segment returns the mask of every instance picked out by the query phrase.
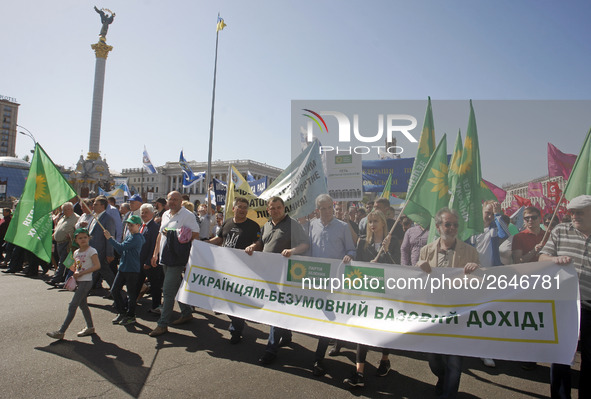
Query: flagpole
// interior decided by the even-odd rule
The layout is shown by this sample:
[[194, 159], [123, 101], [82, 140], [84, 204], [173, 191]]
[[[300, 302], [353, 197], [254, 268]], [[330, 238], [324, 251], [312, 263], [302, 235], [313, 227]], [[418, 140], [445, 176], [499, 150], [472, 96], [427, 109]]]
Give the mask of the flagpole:
[[[207, 206], [208, 213], [211, 206], [211, 199], [209, 193], [209, 189], [210, 185], [213, 181], [211, 178], [212, 147], [213, 143], [214, 114], [215, 100], [216, 79], [217, 71], [217, 60], [218, 48], [219, 30], [221, 29], [216, 29], [216, 42], [215, 51], [214, 70], [211, 111], [210, 122], [209, 146], [208, 157], [207, 173], [206, 182]], [[220, 18], [218, 12], [218, 23]]]

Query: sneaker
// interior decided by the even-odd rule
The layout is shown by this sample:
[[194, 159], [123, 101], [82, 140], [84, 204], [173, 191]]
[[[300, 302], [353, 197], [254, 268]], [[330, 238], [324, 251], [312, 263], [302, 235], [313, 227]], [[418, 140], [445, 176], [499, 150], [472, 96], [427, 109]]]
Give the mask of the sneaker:
[[326, 370], [325, 368], [322, 360], [315, 362], [312, 371], [314, 376], [319, 377], [324, 376], [322, 375], [326, 374]]
[[133, 317], [124, 317], [119, 323], [119, 325], [128, 326], [128, 325], [132, 325], [136, 323], [136, 318], [132, 316]]
[[122, 314], [118, 314], [117, 317], [112, 320], [112, 324], [119, 324], [123, 319], [124, 321], [125, 316]]
[[46, 333], [46, 335], [54, 339], [58, 340], [62, 340], [64, 337], [64, 333], [63, 333], [59, 331], [53, 331], [55, 332], [50, 332]]
[[186, 316], [181, 316], [181, 317], [175, 320], [170, 324], [174, 325], [179, 325], [184, 324], [191, 321], [193, 318], [192, 314], [190, 314]]
[[363, 374], [358, 372], [354, 371], [350, 377], [345, 379], [343, 382], [351, 386], [352, 387], [363, 387], [364, 385], [364, 378]]
[[156, 337], [164, 334], [168, 332], [168, 328], [165, 326], [158, 326], [153, 330], [149, 333], [150, 338], [151, 337]]
[[376, 372], [376, 376], [382, 377], [386, 376], [389, 372], [391, 368], [391, 365], [389, 360], [380, 360], [379, 366]]
[[484, 365], [491, 368], [495, 368], [496, 366], [494, 360], [489, 358], [481, 358], [482, 362], [483, 360]]
[[257, 361], [263, 365], [267, 365], [272, 364], [276, 357], [276, 355], [270, 352], [266, 351], [265, 351], [264, 355]]
[[156, 314], [159, 315], [161, 314], [161, 308], [159, 307], [155, 308], [151, 308], [147, 311], [150, 313]]
[[95, 328], [93, 327], [85, 327], [84, 329], [77, 333], [77, 336], [80, 337], [91, 336], [89, 335], [95, 334]]

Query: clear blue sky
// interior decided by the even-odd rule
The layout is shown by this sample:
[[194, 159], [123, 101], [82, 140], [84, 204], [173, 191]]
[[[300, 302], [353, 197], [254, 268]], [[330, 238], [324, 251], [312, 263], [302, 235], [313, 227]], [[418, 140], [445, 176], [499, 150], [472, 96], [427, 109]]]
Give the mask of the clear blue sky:
[[[459, 127], [465, 135], [468, 116], [468, 99], [475, 99], [484, 177], [499, 185], [538, 177], [547, 173], [546, 142], [550, 141], [563, 151], [577, 154], [591, 122], [591, 110], [584, 104], [576, 122], [559, 125], [559, 131], [494, 129], [479, 113], [476, 100], [590, 100], [590, 30], [591, 4], [587, 1], [556, 2], [539, 0], [451, 1], [204, 1], [182, 0], [163, 2], [151, 0], [101, 1], [59, 0], [51, 2], [25, 1], [4, 2], [0, 19], [0, 35], [3, 39], [0, 94], [16, 98], [20, 104], [19, 123], [30, 130], [56, 163], [72, 167], [88, 149], [95, 56], [89, 45], [97, 41], [101, 21], [92, 6], [109, 8], [117, 14], [106, 39], [114, 48], [107, 61], [100, 151], [114, 170], [141, 166], [141, 152], [145, 144], [155, 165], [177, 160], [181, 149], [189, 160], [206, 161], [210, 118], [216, 21], [218, 10], [228, 25], [220, 34], [213, 159], [252, 159], [283, 168], [290, 164], [290, 100], [412, 100], [433, 99], [437, 139], [447, 132], [449, 152]], [[466, 112], [454, 122], [438, 123], [437, 100], [466, 100]], [[32, 148], [31, 140], [19, 134], [16, 153], [20, 158]], [[534, 124], [535, 112], [526, 115]]]

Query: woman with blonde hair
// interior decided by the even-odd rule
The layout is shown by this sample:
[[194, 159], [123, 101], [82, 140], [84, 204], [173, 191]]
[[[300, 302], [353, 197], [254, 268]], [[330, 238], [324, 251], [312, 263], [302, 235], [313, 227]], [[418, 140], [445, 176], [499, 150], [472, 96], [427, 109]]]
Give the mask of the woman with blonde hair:
[[[385, 263], [392, 264], [399, 263], [392, 254], [400, 253], [391, 247], [396, 244], [397, 240], [392, 240], [387, 229], [387, 221], [385, 215], [380, 210], [373, 209], [367, 217], [366, 238], [360, 238], [357, 245], [356, 261]], [[364, 371], [365, 361], [369, 346], [358, 343], [356, 357], [356, 369], [349, 378], [343, 381], [353, 387], [364, 387]], [[382, 377], [386, 376], [390, 370], [389, 349], [382, 347], [382, 357], [375, 375]], [[383, 245], [384, 249], [380, 251]]]

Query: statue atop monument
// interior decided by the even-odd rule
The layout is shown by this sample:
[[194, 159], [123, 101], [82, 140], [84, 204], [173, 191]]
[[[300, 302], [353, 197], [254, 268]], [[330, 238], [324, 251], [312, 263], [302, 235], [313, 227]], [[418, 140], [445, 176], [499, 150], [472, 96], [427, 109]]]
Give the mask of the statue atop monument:
[[101, 16], [101, 20], [102, 26], [101, 30], [99, 34], [103, 41], [106, 40], [106, 37], [109, 25], [112, 23], [115, 16], [115, 13], [111, 11], [108, 9], [103, 8], [100, 10], [95, 6], [94, 8], [97, 13]]

